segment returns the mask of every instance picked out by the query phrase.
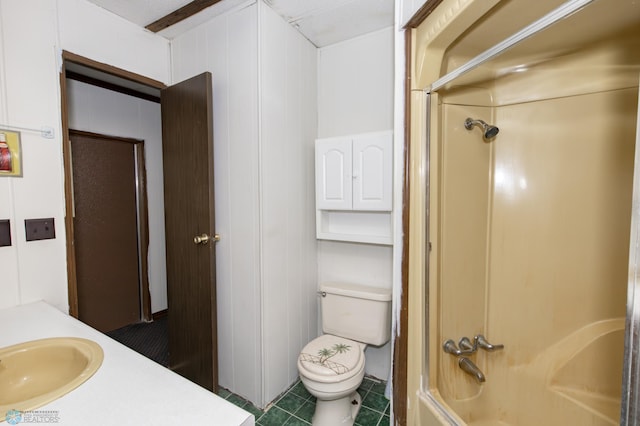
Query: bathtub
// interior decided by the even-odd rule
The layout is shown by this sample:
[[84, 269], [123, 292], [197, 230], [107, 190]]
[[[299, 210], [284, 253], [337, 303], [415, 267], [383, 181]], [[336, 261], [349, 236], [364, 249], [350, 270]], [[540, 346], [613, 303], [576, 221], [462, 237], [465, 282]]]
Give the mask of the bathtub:
[[[639, 220], [640, 193], [633, 183], [640, 174], [635, 136], [639, 134], [638, 85], [640, 74], [640, 5], [624, 0], [612, 10], [603, 0], [586, 3], [500, 54], [495, 47], [513, 40], [531, 23], [547, 22], [568, 4], [557, 1], [464, 2], [446, 0], [413, 32], [410, 170], [412, 180], [409, 243], [409, 285], [408, 424], [415, 425], [620, 425], [625, 399], [627, 341], [627, 296], [635, 273], [635, 238], [630, 235]], [[480, 349], [467, 356], [487, 378], [481, 383], [458, 367], [459, 357], [443, 350], [443, 342], [481, 334], [505, 349], [489, 352]], [[478, 126], [467, 128], [464, 124], [469, 118], [484, 121], [499, 128], [499, 133], [488, 138]]]

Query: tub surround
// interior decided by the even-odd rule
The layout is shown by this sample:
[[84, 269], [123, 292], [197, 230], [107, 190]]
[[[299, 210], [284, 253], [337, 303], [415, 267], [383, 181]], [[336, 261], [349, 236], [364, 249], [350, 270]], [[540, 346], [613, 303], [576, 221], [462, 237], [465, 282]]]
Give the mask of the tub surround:
[[36, 339], [65, 336], [86, 338], [97, 342], [104, 350], [104, 360], [102, 365], [92, 377], [79, 387], [66, 395], [36, 410], [56, 411], [62, 425], [111, 424], [129, 425], [150, 424], [194, 424], [251, 426], [255, 424], [253, 415], [135, 352], [88, 326], [61, 312], [44, 302], [37, 302], [0, 311], [0, 348]]
[[[411, 119], [411, 218], [408, 292], [410, 333], [407, 366], [408, 424], [433, 425], [451, 424], [536, 426], [542, 424], [637, 425], [636, 343], [630, 334], [625, 342], [625, 312], [627, 330], [635, 330], [631, 313], [637, 268], [636, 243], [639, 158], [638, 75], [640, 71], [640, 5], [630, 0], [619, 1], [615, 10], [606, 2], [547, 0], [533, 3], [524, 1], [463, 2], [444, 0], [414, 32]], [[469, 357], [487, 377], [481, 385], [459, 368], [459, 358], [443, 353], [443, 341], [483, 334], [491, 341], [504, 344], [504, 350], [495, 352], [479, 351]], [[479, 129], [464, 126], [469, 117], [499, 126], [501, 132], [488, 142]]]

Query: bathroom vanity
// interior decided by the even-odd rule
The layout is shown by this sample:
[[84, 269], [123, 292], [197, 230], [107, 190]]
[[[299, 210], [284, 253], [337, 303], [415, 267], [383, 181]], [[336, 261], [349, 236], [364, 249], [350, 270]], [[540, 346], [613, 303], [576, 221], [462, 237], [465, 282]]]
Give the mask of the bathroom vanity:
[[[37, 302], [0, 311], [0, 348], [34, 340], [55, 337], [74, 337], [92, 340], [100, 345], [104, 353], [103, 363], [92, 377], [75, 389], [60, 398], [38, 408], [33, 412], [45, 412], [59, 420], [55, 423], [66, 425], [141, 425], [145, 424], [164, 425], [186, 424], [191, 425], [249, 426], [255, 425], [253, 415], [137, 353], [44, 302]], [[2, 413], [2, 422], [6, 413]]]

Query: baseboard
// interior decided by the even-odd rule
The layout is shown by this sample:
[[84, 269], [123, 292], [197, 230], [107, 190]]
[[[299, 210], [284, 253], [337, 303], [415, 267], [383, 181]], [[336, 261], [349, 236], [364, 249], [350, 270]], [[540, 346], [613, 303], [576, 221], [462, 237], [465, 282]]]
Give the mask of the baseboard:
[[168, 309], [164, 309], [164, 310], [159, 311], [152, 314], [153, 319], [154, 321], [157, 320], [164, 318], [168, 316]]

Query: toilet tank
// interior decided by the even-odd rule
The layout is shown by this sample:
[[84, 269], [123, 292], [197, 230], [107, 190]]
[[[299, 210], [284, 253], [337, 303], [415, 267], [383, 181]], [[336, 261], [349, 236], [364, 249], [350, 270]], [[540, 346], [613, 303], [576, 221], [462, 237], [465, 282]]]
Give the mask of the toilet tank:
[[329, 282], [320, 285], [323, 332], [334, 335], [377, 346], [385, 344], [390, 339], [391, 319], [391, 289], [344, 283]]

